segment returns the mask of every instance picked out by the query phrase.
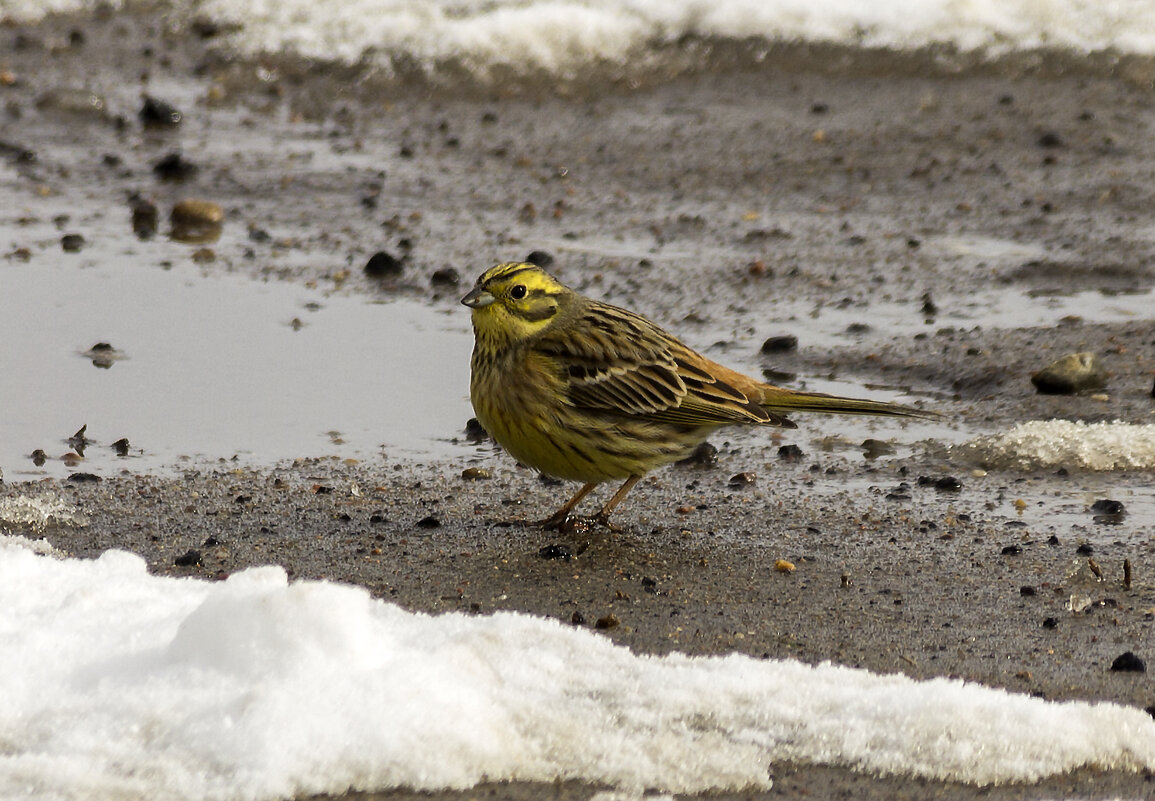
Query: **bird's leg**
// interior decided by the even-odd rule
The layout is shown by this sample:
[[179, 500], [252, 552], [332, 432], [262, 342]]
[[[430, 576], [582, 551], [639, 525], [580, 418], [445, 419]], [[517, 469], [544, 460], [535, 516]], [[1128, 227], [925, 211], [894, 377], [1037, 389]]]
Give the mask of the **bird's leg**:
[[592, 519], [596, 522], [615, 532], [620, 531], [620, 527], [613, 524], [609, 521], [609, 517], [613, 510], [626, 496], [629, 492], [641, 479], [642, 475], [635, 475], [628, 478], [599, 512]]
[[597, 486], [597, 482], [591, 482], [582, 486], [575, 495], [551, 516], [534, 524], [546, 529], [562, 529], [574, 508]]

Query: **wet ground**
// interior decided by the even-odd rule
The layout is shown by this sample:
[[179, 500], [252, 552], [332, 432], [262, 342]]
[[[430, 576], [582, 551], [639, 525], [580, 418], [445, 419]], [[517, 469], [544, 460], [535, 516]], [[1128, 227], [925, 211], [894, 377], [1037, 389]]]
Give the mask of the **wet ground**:
[[[568, 99], [528, 85], [455, 91], [391, 86], [316, 66], [222, 61], [210, 30], [171, 32], [159, 11], [2, 28], [0, 272], [3, 389], [0, 509], [78, 557], [127, 547], [161, 573], [218, 577], [254, 564], [280, 562], [295, 576], [353, 581], [412, 610], [486, 612], [511, 608], [595, 627], [639, 652], [740, 653], [840, 663], [917, 676], [957, 676], [1053, 699], [1098, 699], [1155, 707], [1150, 675], [1110, 669], [1124, 651], [1155, 660], [1155, 522], [1150, 472], [1006, 471], [965, 460], [949, 446], [1032, 418], [1154, 422], [1155, 334], [1151, 311], [1155, 96], [1137, 71], [854, 69], [868, 56], [849, 54], [840, 70], [789, 57]], [[465, 440], [467, 321], [456, 300], [487, 265], [548, 250], [562, 279], [589, 293], [645, 312], [718, 360], [806, 388], [924, 403], [948, 415], [942, 424], [830, 420], [800, 415], [798, 432], [718, 435], [719, 464], [664, 469], [642, 482], [620, 512], [621, 535], [557, 537], [510, 522], [541, 517], [561, 492], [483, 444]], [[946, 798], [1150, 797], [1153, 777], [1092, 769], [1027, 787], [980, 788], [863, 776], [837, 768], [776, 765], [773, 795]], [[1076, 350], [1097, 352], [1109, 373], [1106, 392], [1076, 396], [1039, 396], [1028, 377], [1053, 359]], [[168, 238], [172, 205], [191, 196], [224, 209], [219, 237], [192, 244]], [[596, 787], [502, 785], [433, 797], [589, 798]], [[147, 129], [137, 115], [145, 92], [181, 110], [180, 126]], [[143, 241], [133, 232], [134, 193], [157, 207], [157, 233]], [[80, 424], [95, 442], [81, 463], [60, 461]], [[362, 269], [378, 250], [398, 258], [399, 271], [374, 278]], [[1124, 502], [1126, 516], [1097, 521], [1089, 506], [1104, 497]], [[125, 356], [102, 370], [83, 352], [103, 341]], [[798, 336], [797, 350], [762, 355], [761, 342], [780, 333]], [[196, 170], [182, 177], [154, 166], [176, 152]], [[893, 442], [894, 452], [865, 458], [864, 438]], [[73, 511], [47, 521], [26, 496]], [[493, 477], [467, 482], [461, 471], [480, 465]], [[782, 444], [799, 445], [801, 458], [779, 458]], [[754, 472], [753, 484], [733, 486], [732, 475]], [[934, 487], [946, 475], [960, 480], [956, 490]]]

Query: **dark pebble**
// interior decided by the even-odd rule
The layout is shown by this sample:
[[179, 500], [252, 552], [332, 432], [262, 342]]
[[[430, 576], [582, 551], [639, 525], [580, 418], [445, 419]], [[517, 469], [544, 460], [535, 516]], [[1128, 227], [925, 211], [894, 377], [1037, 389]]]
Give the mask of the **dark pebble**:
[[78, 483], [93, 483], [102, 481], [101, 477], [92, 473], [80, 472], [69, 474], [67, 481]]
[[488, 469], [480, 467], [470, 467], [464, 469], [461, 474], [461, 479], [469, 481], [483, 480], [491, 478], [491, 473]]
[[1014, 544], [1013, 545], [1009, 545], [1002, 548], [1000, 553], [1003, 555], [1021, 555], [1023, 551], [1022, 545]]
[[594, 625], [595, 629], [605, 630], [613, 628], [619, 625], [621, 621], [612, 614], [610, 614], [597, 619]]
[[1052, 534], [1046, 541], [1049, 546], [1056, 546], [1061, 544], [1061, 542], [1057, 536], [1057, 535]]
[[1050, 629], [1056, 629], [1058, 626], [1058, 619], [1054, 617], [1047, 617], [1042, 623], [1043, 628]]
[[174, 563], [175, 566], [187, 567], [200, 566], [202, 555], [200, 551], [194, 549], [190, 549], [184, 554], [175, 558]]
[[865, 458], [869, 459], [873, 459], [879, 456], [893, 454], [896, 452], [894, 446], [886, 442], [871, 438], [863, 441], [861, 445], [863, 449]]
[[1076, 554], [1081, 555], [1091, 555], [1095, 552], [1093, 546], [1089, 543], [1085, 543], [1080, 545], [1076, 548]]
[[584, 615], [579, 611], [575, 610], [571, 616], [571, 624], [577, 626], [581, 626], [585, 625], [586, 621]]
[[762, 353], [772, 353], [792, 351], [797, 349], [798, 345], [798, 338], [794, 335], [787, 334], [769, 337], [762, 343], [761, 350]]
[[418, 528], [427, 529], [437, 528], [441, 526], [440, 520], [431, 515], [423, 518], [416, 523]]
[[72, 253], [79, 252], [87, 242], [81, 234], [67, 234], [61, 237], [61, 245], [64, 251]]
[[157, 233], [159, 225], [159, 210], [155, 203], [138, 195], [130, 199], [132, 219], [132, 228], [135, 235], [142, 240], [149, 239]]
[[717, 448], [708, 442], [702, 442], [693, 450], [689, 456], [684, 459], [679, 461], [678, 464], [685, 465], [697, 465], [707, 467], [712, 467], [716, 465], [718, 461], [718, 453]]
[[48, 458], [46, 452], [42, 449], [35, 449], [30, 456], [35, 466], [39, 467], [44, 465]]
[[1039, 147], [1050, 148], [1054, 148], [1061, 147], [1063, 143], [1061, 137], [1056, 132], [1046, 132], [1039, 136], [1038, 143]]
[[319, 485], [314, 488], [314, 494], [319, 495], [331, 495], [333, 492], [333, 488], [329, 486], [323, 485]]
[[951, 476], [944, 476], [935, 481], [934, 486], [937, 491], [955, 492], [962, 491], [962, 482], [958, 478]]
[[845, 330], [847, 334], [854, 335], [860, 335], [868, 333], [872, 330], [870, 325], [865, 323], [857, 322], [855, 323], [849, 324]]
[[117, 455], [123, 457], [129, 455], [130, 444], [128, 438], [121, 438], [113, 443], [111, 447], [114, 449]]
[[568, 546], [560, 544], [552, 544], [539, 548], [538, 555], [541, 559], [554, 560], [571, 561], [573, 558], [573, 552]]
[[192, 178], [199, 170], [197, 165], [185, 159], [181, 153], [173, 151], [165, 156], [153, 165], [153, 172], [161, 181], [183, 181]]
[[175, 128], [182, 122], [182, 113], [165, 101], [145, 95], [141, 108], [138, 113], [138, 117], [145, 128], [158, 129]]
[[526, 262], [537, 266], [543, 269], [549, 269], [553, 264], [555, 260], [552, 254], [545, 251], [535, 250], [528, 254], [526, 258]]
[[1098, 499], [1090, 507], [1090, 513], [1098, 515], [1117, 515], [1122, 514], [1125, 510], [1124, 504], [1116, 500], [1106, 499]]
[[1025, 597], [1032, 597], [1036, 596], [1037, 592], [1035, 587], [1026, 585], [1020, 587], [1020, 596]]
[[488, 438], [488, 434], [476, 418], [470, 418], [465, 425], [464, 432], [467, 438], [472, 442], [479, 442]]
[[365, 274], [371, 277], [383, 277], [396, 276], [401, 274], [403, 267], [403, 262], [385, 251], [380, 251], [372, 255], [364, 267]]
[[1128, 651], [1120, 655], [1112, 662], [1111, 671], [1128, 672], [1146, 672], [1146, 667], [1145, 662], [1139, 657], [1132, 652]]
[[454, 267], [445, 267], [435, 271], [431, 276], [431, 283], [435, 286], [457, 286], [460, 282], [460, 274]]
[[802, 450], [797, 444], [787, 444], [779, 447], [777, 454], [779, 459], [791, 461], [799, 461], [804, 455]]
[[816, 102], [811, 105], [810, 110], [811, 114], [820, 115], [826, 114], [829, 110], [828, 104], [823, 102]]
[[922, 297], [921, 313], [925, 316], [932, 317], [937, 315], [938, 310], [931, 295], [928, 291]]

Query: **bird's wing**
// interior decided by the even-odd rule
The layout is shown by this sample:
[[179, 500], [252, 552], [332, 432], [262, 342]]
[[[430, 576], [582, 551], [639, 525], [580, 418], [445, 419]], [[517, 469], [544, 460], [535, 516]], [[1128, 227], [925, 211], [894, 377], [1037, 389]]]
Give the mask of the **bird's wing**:
[[555, 362], [570, 402], [579, 407], [611, 413], [652, 417], [656, 421], [693, 426], [706, 426], [739, 423], [793, 426], [786, 419], [767, 411], [735, 387], [716, 378], [702, 366], [712, 364], [644, 318], [624, 309], [598, 303], [583, 310], [564, 325], [551, 329], [536, 341], [533, 349]]

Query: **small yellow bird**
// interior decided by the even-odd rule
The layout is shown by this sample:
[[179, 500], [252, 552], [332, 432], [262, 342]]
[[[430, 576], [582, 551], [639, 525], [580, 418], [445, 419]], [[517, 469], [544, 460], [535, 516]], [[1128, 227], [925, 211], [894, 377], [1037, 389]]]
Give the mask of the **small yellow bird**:
[[461, 302], [471, 308], [475, 340], [471, 363], [471, 401], [482, 427], [518, 461], [551, 477], [584, 482], [575, 495], [540, 525], [550, 528], [563, 528], [576, 506], [602, 481], [625, 480], [592, 521], [616, 530], [608, 518], [642, 476], [656, 468], [686, 457], [717, 428], [728, 425], [758, 425], [796, 428], [782, 412], [799, 411], [845, 414], [935, 417], [933, 413], [895, 404], [786, 389], [752, 379], [706, 358], [639, 314], [583, 296], [559, 282], [539, 267], [528, 263], [502, 263], [484, 272]]

